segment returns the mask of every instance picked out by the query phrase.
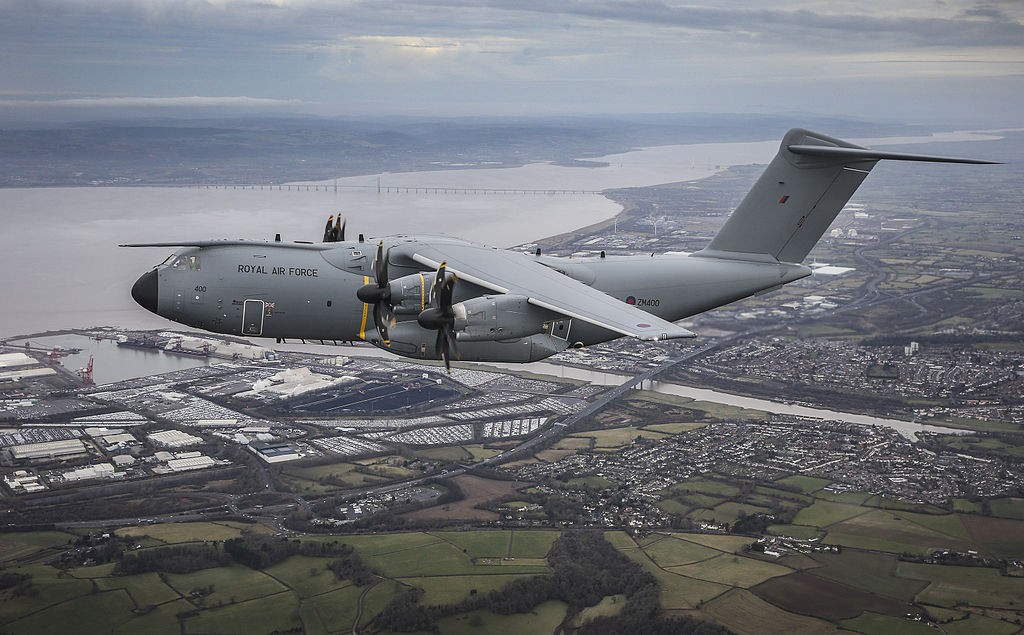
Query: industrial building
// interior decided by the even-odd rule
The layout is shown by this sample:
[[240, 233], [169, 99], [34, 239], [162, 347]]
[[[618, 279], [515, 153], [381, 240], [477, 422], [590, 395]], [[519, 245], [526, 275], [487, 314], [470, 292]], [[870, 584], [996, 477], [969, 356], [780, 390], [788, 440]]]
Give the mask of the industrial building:
[[40, 482], [38, 475], [31, 474], [24, 470], [19, 470], [11, 474], [4, 477], [5, 485], [15, 494], [32, 493], [44, 491], [48, 488]]
[[53, 458], [87, 453], [86, 446], [80, 439], [65, 439], [60, 440], [14, 446], [10, 449], [13, 458], [19, 460], [26, 459]]
[[213, 458], [201, 454], [198, 456], [193, 456], [185, 458], [180, 458], [169, 460], [166, 465], [173, 471], [178, 472], [209, 468], [214, 466], [215, 462]]
[[37, 364], [37, 361], [24, 353], [17, 352], [15, 353], [4, 353], [0, 354], [0, 368], [9, 368], [13, 367], [33, 365]]
[[148, 439], [157, 446], [172, 448], [182, 447], [204, 443], [202, 438], [176, 430], [167, 430], [153, 433], [148, 435]]
[[28, 368], [21, 370], [12, 370], [0, 372], [0, 381], [19, 381], [28, 378], [55, 375], [58, 373], [52, 368], [44, 367], [38, 368]]
[[294, 447], [286, 441], [282, 440], [275, 441], [255, 441], [250, 443], [248, 447], [262, 460], [268, 463], [284, 462], [299, 459], [300, 455]]
[[114, 467], [109, 463], [98, 463], [98, 464], [80, 467], [63, 473], [63, 477], [66, 482], [113, 477], [115, 473]]

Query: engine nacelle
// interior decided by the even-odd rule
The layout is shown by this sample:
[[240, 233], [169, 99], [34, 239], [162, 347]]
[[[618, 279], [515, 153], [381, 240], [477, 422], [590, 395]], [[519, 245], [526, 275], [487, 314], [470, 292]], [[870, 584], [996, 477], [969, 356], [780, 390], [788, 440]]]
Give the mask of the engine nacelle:
[[546, 322], [558, 318], [552, 312], [530, 304], [525, 296], [502, 294], [476, 297], [452, 306], [455, 317], [454, 328], [458, 342], [495, 341], [526, 337], [541, 333], [545, 330]]
[[[524, 337], [507, 339], [499, 341], [458, 342], [455, 359], [461, 361], [498, 362], [526, 362], [539, 361], [564, 350], [569, 346], [566, 340], [544, 333]], [[380, 347], [408, 357], [423, 359], [440, 359], [437, 347], [437, 331], [422, 328], [415, 320], [406, 320], [389, 327], [389, 340], [388, 344], [376, 343]]]
[[433, 274], [412, 274], [390, 281], [390, 300], [394, 313], [401, 315], [420, 314], [429, 304], [430, 287], [433, 282]]

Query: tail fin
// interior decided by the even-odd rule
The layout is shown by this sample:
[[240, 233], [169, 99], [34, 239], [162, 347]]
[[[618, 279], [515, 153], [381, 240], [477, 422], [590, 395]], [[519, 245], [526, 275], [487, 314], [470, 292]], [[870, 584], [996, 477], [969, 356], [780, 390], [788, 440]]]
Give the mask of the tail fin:
[[805, 258], [877, 162], [881, 159], [965, 163], [994, 163], [985, 161], [870, 150], [832, 137], [797, 128], [787, 132], [776, 156], [709, 245], [695, 256], [735, 259], [774, 260], [799, 263]]

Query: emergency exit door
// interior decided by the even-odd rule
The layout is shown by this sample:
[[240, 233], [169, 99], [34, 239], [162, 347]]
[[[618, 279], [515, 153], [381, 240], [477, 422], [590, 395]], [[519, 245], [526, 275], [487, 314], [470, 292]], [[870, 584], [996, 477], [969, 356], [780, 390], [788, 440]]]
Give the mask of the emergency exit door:
[[258, 336], [262, 335], [265, 306], [265, 302], [261, 300], [246, 299], [243, 304], [242, 327], [242, 335], [249, 335]]

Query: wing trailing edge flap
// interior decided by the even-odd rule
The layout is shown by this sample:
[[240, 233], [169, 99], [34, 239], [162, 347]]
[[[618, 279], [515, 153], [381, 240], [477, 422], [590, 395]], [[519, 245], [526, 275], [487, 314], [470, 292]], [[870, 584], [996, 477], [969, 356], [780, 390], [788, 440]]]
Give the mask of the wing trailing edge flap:
[[529, 256], [510, 251], [495, 249], [470, 243], [446, 243], [436, 246], [420, 242], [409, 246], [407, 253], [411, 259], [424, 266], [435, 269], [444, 261], [448, 271], [473, 284], [500, 294], [514, 293], [523, 295], [536, 306], [625, 335], [648, 341], [696, 337], [695, 333], [603, 293], [540, 263]]

